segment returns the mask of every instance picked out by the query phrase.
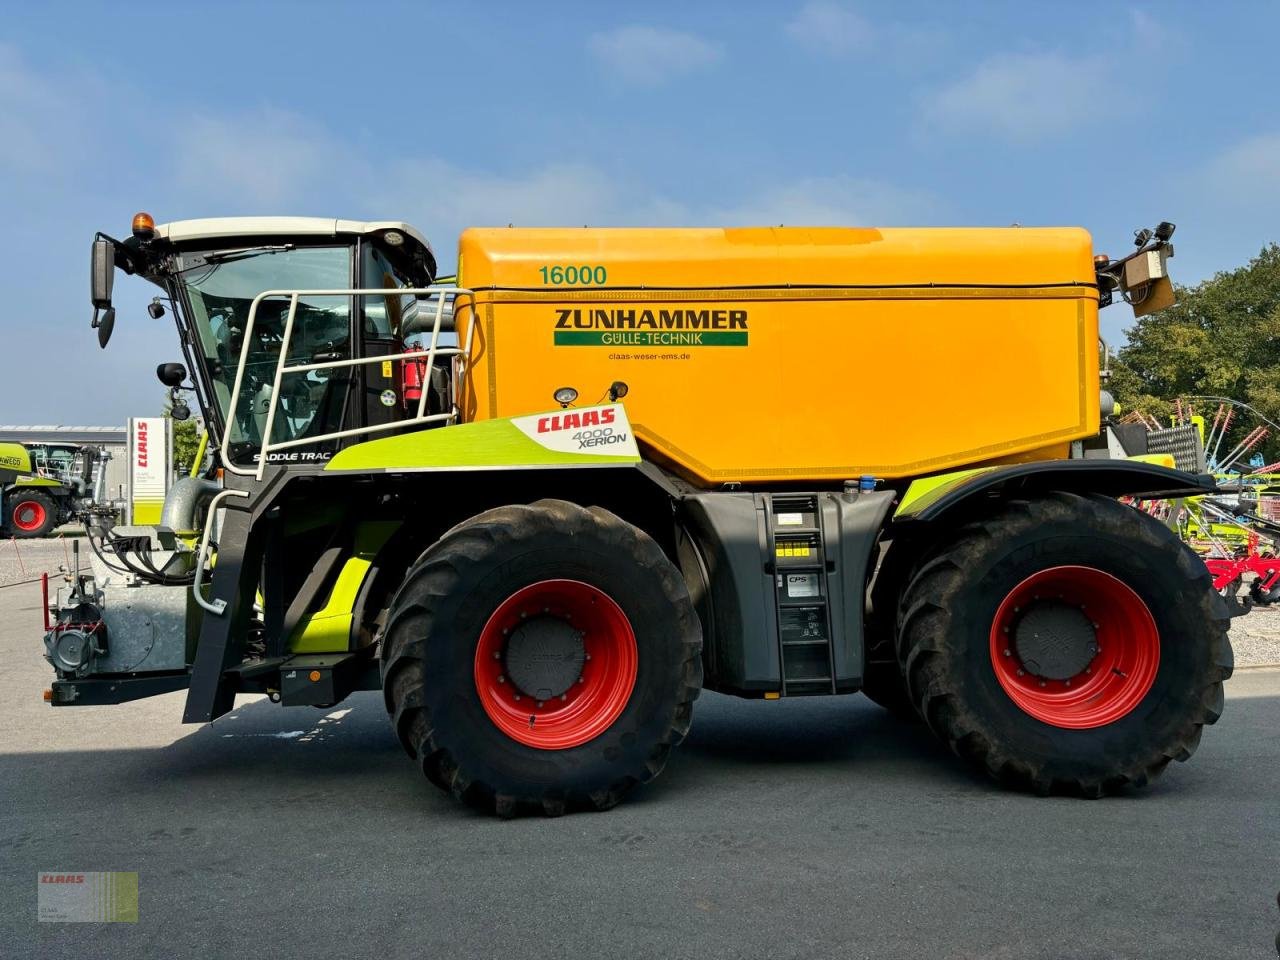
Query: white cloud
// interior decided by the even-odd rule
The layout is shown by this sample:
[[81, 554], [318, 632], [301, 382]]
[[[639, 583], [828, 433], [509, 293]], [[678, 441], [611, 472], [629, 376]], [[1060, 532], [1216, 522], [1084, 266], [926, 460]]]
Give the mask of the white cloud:
[[279, 211], [323, 187], [341, 186], [341, 180], [354, 174], [351, 164], [358, 161], [351, 149], [292, 113], [270, 108], [233, 115], [199, 114], [179, 125], [175, 132], [175, 175], [179, 185], [194, 202], [227, 209], [227, 213]]
[[711, 212], [710, 222], [720, 225], [871, 226], [919, 224], [937, 216], [937, 203], [930, 195], [872, 179], [837, 176], [803, 178], [771, 187], [756, 195], [746, 198], [739, 204]]
[[1160, 57], [1167, 61], [1174, 57], [1181, 57], [1188, 49], [1187, 39], [1181, 32], [1173, 27], [1168, 17], [1163, 14], [1153, 15], [1141, 9], [1130, 9], [1129, 14], [1129, 23], [1131, 34], [1130, 44], [1133, 57], [1140, 59]]
[[22, 173], [48, 173], [65, 167], [71, 159], [78, 160], [89, 139], [75, 101], [67, 93], [29, 67], [15, 47], [0, 43], [0, 168]]
[[0, 44], [0, 173], [11, 187], [6, 211], [23, 224], [37, 224], [49, 242], [33, 248], [30, 230], [15, 230], [0, 248], [11, 269], [10, 298], [17, 313], [45, 316], [53, 325], [15, 326], [6, 345], [14, 355], [37, 355], [55, 328], [68, 362], [119, 388], [90, 396], [48, 393], [39, 364], [13, 369], [0, 387], [0, 407], [9, 409], [14, 420], [122, 422], [125, 416], [158, 409], [163, 391], [137, 371], [179, 355], [170, 320], [151, 321], [142, 308], [155, 291], [139, 278], [116, 281], [119, 319], [111, 349], [100, 352], [92, 335], [83, 288], [62, 281], [83, 269], [85, 244], [95, 228], [124, 234], [133, 209], [149, 209], [161, 219], [240, 214], [285, 214], [409, 220], [431, 237], [441, 266], [452, 270], [457, 234], [469, 225], [713, 226], [882, 224], [928, 219], [929, 198], [890, 185], [848, 177], [805, 176], [801, 169], [792, 180], [702, 189], [654, 186], [644, 170], [622, 175], [603, 162], [520, 161], [519, 153], [491, 159], [443, 141], [391, 149], [371, 134], [349, 134], [317, 118], [263, 105], [222, 110], [212, 106], [164, 105], [146, 91], [35, 63]]
[[1260, 202], [1265, 203], [1280, 194], [1280, 133], [1269, 133], [1250, 137], [1227, 148], [1210, 161], [1207, 168], [1205, 188], [1224, 202], [1241, 203], [1253, 207]]
[[722, 59], [723, 52], [720, 47], [692, 34], [669, 29], [630, 24], [613, 30], [593, 34], [587, 41], [588, 50], [600, 65], [626, 82], [646, 86], [656, 86], [676, 77], [708, 67]]
[[456, 236], [467, 226], [515, 226], [862, 225], [917, 223], [937, 219], [937, 204], [931, 195], [874, 179], [845, 176], [801, 176], [711, 204], [696, 196], [668, 195], [629, 178], [616, 176], [596, 165], [582, 162], [537, 163], [505, 170], [460, 165], [437, 154], [385, 164], [369, 153], [289, 114], [268, 110], [242, 115], [197, 117], [177, 138], [177, 169], [193, 210], [214, 208], [225, 214], [274, 212], [409, 220], [428, 234], [443, 264], [448, 262]]
[[1016, 142], [1061, 137], [1096, 118], [1108, 86], [1109, 69], [1103, 61], [1094, 57], [1071, 57], [1058, 53], [1018, 53], [997, 55], [980, 63], [972, 73], [937, 92], [926, 106], [926, 118], [931, 123], [947, 129], [983, 135], [993, 134]]
[[873, 37], [873, 28], [867, 20], [846, 6], [831, 0], [809, 0], [786, 26], [786, 31], [794, 40], [832, 55], [841, 55], [867, 46]]
[[801, 177], [713, 205], [691, 197], [672, 197], [646, 189], [643, 185], [614, 178], [590, 164], [549, 164], [507, 174], [462, 169], [436, 158], [404, 165], [389, 172], [379, 200], [361, 205], [362, 215], [405, 218], [427, 231], [442, 263], [447, 263], [455, 236], [466, 226], [770, 226], [782, 224], [801, 226], [884, 225], [928, 222], [937, 218], [938, 205], [931, 195], [872, 179], [848, 177]]
[[464, 169], [436, 157], [403, 164], [391, 173], [391, 199], [415, 196], [422, 209], [422, 216], [447, 225], [505, 226], [509, 223], [522, 226], [546, 226], [597, 222], [616, 204], [615, 189], [606, 176], [591, 166], [573, 163], [551, 163], [508, 175], [477, 169]]

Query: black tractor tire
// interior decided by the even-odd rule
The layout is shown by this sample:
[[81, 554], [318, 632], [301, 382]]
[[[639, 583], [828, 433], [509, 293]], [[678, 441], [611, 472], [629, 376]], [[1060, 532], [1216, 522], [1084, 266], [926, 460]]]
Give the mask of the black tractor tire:
[[45, 536], [57, 527], [59, 522], [59, 508], [52, 497], [40, 490], [19, 487], [7, 495], [7, 511], [8, 525], [11, 535], [17, 538], [33, 538]]
[[920, 717], [908, 692], [906, 682], [901, 667], [895, 660], [891, 662], [879, 659], [868, 659], [864, 666], [864, 673], [861, 692], [879, 706], [883, 708], [899, 720], [909, 723], [919, 723]]
[[[419, 557], [392, 600], [382, 643], [384, 700], [401, 743], [430, 781], [470, 806], [505, 817], [529, 813], [555, 815], [576, 810], [613, 808], [632, 787], [656, 778], [691, 726], [692, 706], [702, 687], [701, 627], [681, 574], [651, 537], [607, 511], [554, 500], [491, 509], [453, 528]], [[481, 697], [479, 647], [491, 633], [489, 622], [522, 588], [568, 580], [601, 592], [625, 614], [635, 639], [634, 685], [615, 719], [593, 739], [562, 749], [523, 744], [498, 726]]]
[[[1172, 760], [1186, 761], [1196, 749], [1204, 726], [1215, 722], [1223, 710], [1223, 681], [1232, 674], [1233, 657], [1227, 634], [1230, 618], [1203, 562], [1164, 525], [1129, 507], [1107, 498], [1055, 492], [1036, 499], [1009, 501], [991, 515], [958, 529], [916, 567], [903, 593], [899, 616], [898, 649], [910, 696], [928, 725], [955, 753], [1005, 785], [1039, 794], [1060, 793], [1094, 797], [1148, 784]], [[1126, 712], [1088, 729], [1043, 721], [1015, 702], [997, 671], [998, 647], [1004, 647], [995, 619], [1018, 607], [1001, 606], [1033, 574], [1062, 567], [1100, 571], [1127, 587], [1149, 611], [1158, 647], [1158, 664], [1150, 668], [1150, 686]], [[1037, 598], [1021, 616], [1055, 600]], [[1022, 663], [1037, 679], [1047, 671]], [[1135, 632], [1118, 629], [1108, 636], [1129, 637]], [[1021, 644], [1024, 619], [1014, 629]], [[1127, 684], [1130, 674], [1115, 672]]]
[[1280, 600], [1280, 586], [1274, 587], [1268, 590], [1263, 588], [1257, 579], [1250, 585], [1249, 596], [1255, 605], [1264, 606], [1272, 605]]

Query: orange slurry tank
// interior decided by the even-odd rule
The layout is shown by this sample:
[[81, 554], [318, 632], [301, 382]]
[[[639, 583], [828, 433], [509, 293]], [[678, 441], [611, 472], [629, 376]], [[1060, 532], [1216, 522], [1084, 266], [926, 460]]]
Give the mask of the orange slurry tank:
[[478, 321], [463, 408], [469, 421], [546, 411], [557, 387], [574, 387], [585, 405], [601, 399], [614, 381], [625, 382], [628, 414], [645, 454], [701, 485], [909, 477], [972, 464], [1067, 456], [1069, 442], [1098, 431], [1098, 303], [1090, 236], [1079, 228], [917, 229], [807, 228], [589, 229], [507, 229], [468, 229], [460, 239], [459, 284], [476, 291], [474, 311], [458, 308], [460, 336]]

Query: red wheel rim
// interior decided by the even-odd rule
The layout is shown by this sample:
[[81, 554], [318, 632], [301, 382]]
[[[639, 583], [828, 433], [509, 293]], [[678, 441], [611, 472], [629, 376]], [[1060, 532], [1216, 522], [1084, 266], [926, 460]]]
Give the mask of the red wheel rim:
[[[1152, 689], [1159, 666], [1161, 640], [1149, 608], [1131, 588], [1112, 575], [1088, 566], [1059, 566], [1040, 571], [1021, 582], [1001, 601], [990, 631], [990, 655], [999, 684], [1014, 703], [1027, 714], [1047, 724], [1064, 729], [1090, 729], [1116, 722], [1135, 709]], [[1038, 605], [1051, 602], [1079, 607], [1093, 626], [1097, 649], [1085, 668], [1069, 678], [1055, 679], [1039, 676], [1020, 659], [1014, 639], [1019, 621]]]
[[17, 503], [13, 509], [12, 520], [15, 527], [24, 532], [33, 532], [38, 530], [45, 524], [47, 517], [46, 508], [37, 500], [25, 500]]
[[[567, 749], [589, 742], [609, 728], [625, 709], [637, 679], [638, 657], [634, 632], [625, 613], [607, 594], [592, 585], [574, 580], [545, 580], [530, 585], [509, 596], [488, 619], [478, 641], [474, 666], [475, 683], [481, 704], [491, 720], [506, 735], [527, 746], [548, 750]], [[550, 618], [571, 626], [579, 635], [585, 656], [580, 674], [567, 689], [541, 701], [507, 677], [508, 640], [526, 619], [535, 617]]]

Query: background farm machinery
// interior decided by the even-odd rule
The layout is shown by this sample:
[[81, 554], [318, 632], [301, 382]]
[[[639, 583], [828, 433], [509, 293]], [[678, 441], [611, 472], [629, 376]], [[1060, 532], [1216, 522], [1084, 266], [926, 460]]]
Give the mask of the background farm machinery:
[[108, 512], [104, 467], [111, 454], [97, 445], [61, 443], [0, 443], [0, 535], [21, 538], [44, 536], [62, 524], [84, 519], [96, 513]]
[[1177, 501], [1148, 501], [1134, 506], [1165, 521], [1203, 558], [1214, 578], [1214, 587], [1230, 602], [1236, 615], [1280, 601], [1280, 461], [1267, 462], [1263, 454], [1269, 439], [1280, 437], [1280, 427], [1251, 406], [1228, 398], [1196, 397], [1175, 400], [1170, 425], [1165, 427], [1151, 414], [1135, 410], [1117, 418], [1112, 428], [1148, 454], [1169, 453], [1180, 468], [1214, 473], [1220, 486], [1218, 495]]

